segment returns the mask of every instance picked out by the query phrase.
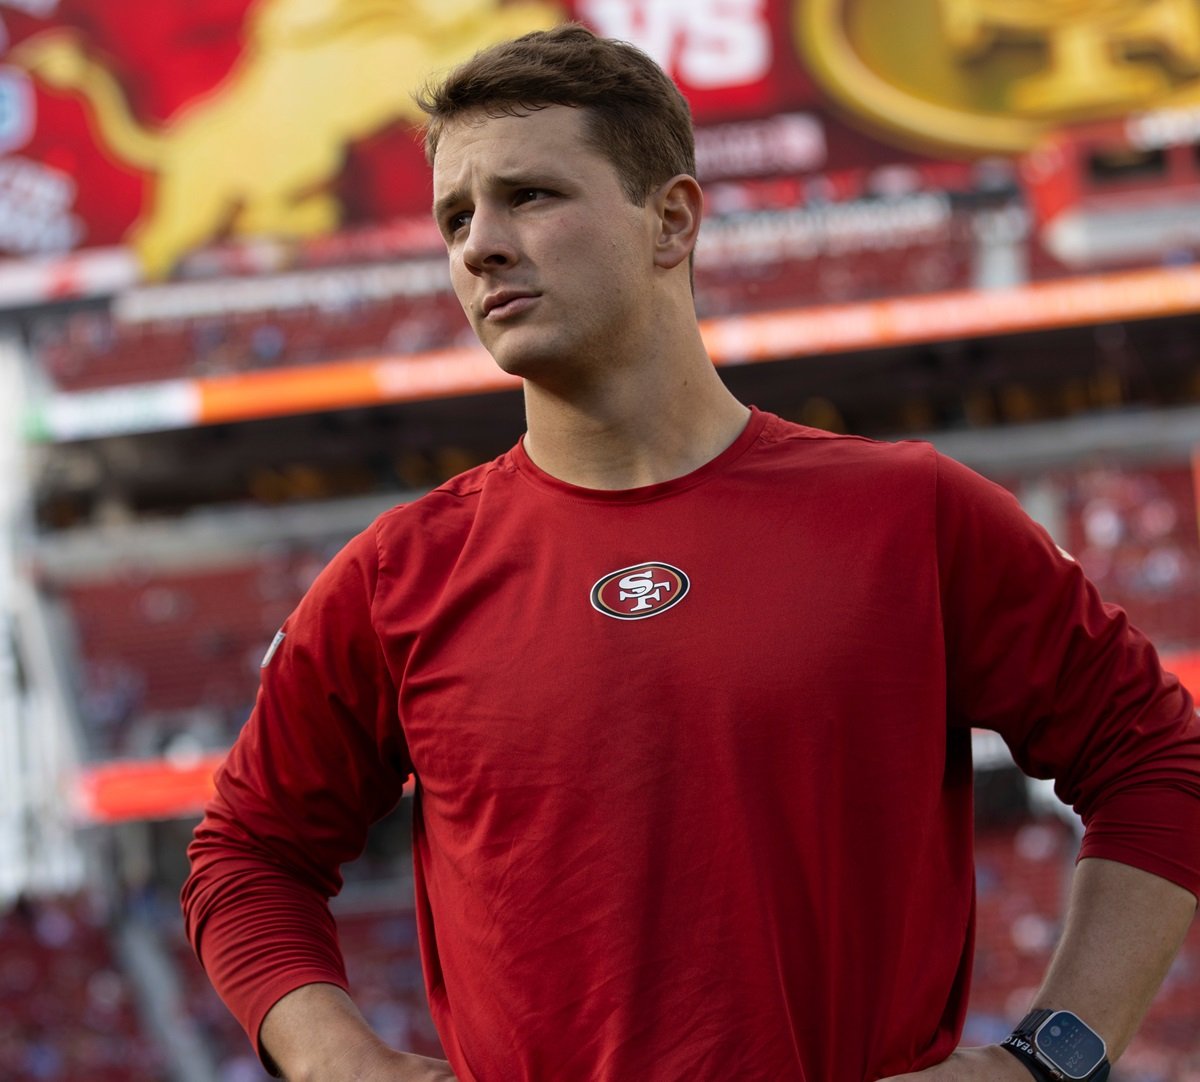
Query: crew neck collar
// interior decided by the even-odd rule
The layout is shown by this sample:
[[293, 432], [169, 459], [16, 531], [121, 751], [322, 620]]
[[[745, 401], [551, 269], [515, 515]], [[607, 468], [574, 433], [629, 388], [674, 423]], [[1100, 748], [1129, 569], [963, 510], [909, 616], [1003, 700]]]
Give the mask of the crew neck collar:
[[649, 485], [625, 489], [596, 489], [572, 484], [556, 478], [536, 465], [525, 450], [523, 435], [510, 453], [519, 474], [538, 487], [558, 495], [583, 502], [632, 504], [652, 501], [684, 491], [703, 483], [725, 470], [748, 450], [764, 429], [771, 415], [750, 405], [750, 416], [741, 432], [730, 445], [713, 458], [696, 469], [679, 477]]

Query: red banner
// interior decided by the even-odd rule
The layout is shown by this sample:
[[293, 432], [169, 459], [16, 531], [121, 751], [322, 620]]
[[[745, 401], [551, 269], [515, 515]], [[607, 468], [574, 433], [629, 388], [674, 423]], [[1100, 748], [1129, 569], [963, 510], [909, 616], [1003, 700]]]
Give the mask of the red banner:
[[[1044, 231], [1045, 252], [1033, 254], [1032, 273], [1152, 262], [1200, 240], [1200, 172], [1170, 166], [1168, 151], [1200, 137], [1200, 4], [1121, 0], [1067, 13], [991, 0], [589, 0], [460, 0], [439, 6], [359, 0], [161, 0], [136, 6], [104, 0], [8, 0], [0, 9], [0, 253], [37, 257], [108, 246], [129, 247], [147, 278], [183, 273], [259, 269], [264, 255], [244, 250], [256, 237], [350, 253], [371, 243], [328, 245], [328, 238], [372, 234], [427, 215], [429, 178], [413, 133], [421, 119], [410, 94], [421, 81], [491, 43], [571, 17], [640, 46], [662, 63], [684, 90], [696, 116], [699, 166], [718, 216], [946, 191], [975, 202], [1016, 188], [1015, 159], [1034, 158], [1021, 174]], [[1150, 243], [1130, 241], [1131, 228], [1166, 191], [1173, 201]], [[1109, 123], [1106, 137], [1068, 135], [1043, 153], [1046, 137], [1098, 121]], [[242, 246], [242, 262], [197, 256], [228, 240]], [[56, 280], [20, 288], [71, 292]]]
[[[135, 6], [101, 0], [25, 0], [0, 9], [8, 43], [0, 78], [0, 251], [16, 256], [56, 254], [95, 246], [132, 245], [150, 276], [167, 274], [187, 253], [225, 239], [252, 236], [310, 239], [428, 213], [428, 174], [411, 129], [421, 118], [410, 98], [420, 73], [444, 68], [491, 41], [572, 17], [644, 47], [670, 70], [690, 99], [699, 127], [698, 150], [706, 178], [816, 175], [912, 157], [831, 117], [794, 45], [796, 5], [785, 0], [576, 0], [567, 6], [540, 0], [475, 0], [447, 5], [454, 14], [435, 20], [432, 5], [418, 22], [410, 5], [365, 4], [357, 0], [307, 6], [294, 0], [163, 0]], [[413, 72], [413, 86], [395, 77], [397, 71]]]

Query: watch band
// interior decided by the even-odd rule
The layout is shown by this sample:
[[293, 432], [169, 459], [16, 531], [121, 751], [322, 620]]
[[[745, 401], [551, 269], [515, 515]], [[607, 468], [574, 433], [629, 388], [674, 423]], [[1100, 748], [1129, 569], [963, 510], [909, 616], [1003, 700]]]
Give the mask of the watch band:
[[1043, 1066], [1034, 1056], [1021, 1047], [1011, 1042], [1011, 1037], [1003, 1042], [1001, 1046], [1021, 1062], [1035, 1079], [1039, 1082], [1059, 1082]]
[[[1037, 1035], [1044, 1023], [1053, 1016], [1060, 1013], [1057, 1009], [1045, 1008], [1035, 1008], [1024, 1017], [1001, 1045], [1019, 1060], [1039, 1082], [1065, 1082], [1066, 1076], [1057, 1069], [1054, 1063], [1048, 1062], [1044, 1054], [1040, 1054], [1035, 1045]], [[1086, 1078], [1086, 1082], [1107, 1082], [1111, 1066], [1105, 1057]], [[1087, 1029], [1091, 1028], [1069, 1012], [1062, 1012]]]

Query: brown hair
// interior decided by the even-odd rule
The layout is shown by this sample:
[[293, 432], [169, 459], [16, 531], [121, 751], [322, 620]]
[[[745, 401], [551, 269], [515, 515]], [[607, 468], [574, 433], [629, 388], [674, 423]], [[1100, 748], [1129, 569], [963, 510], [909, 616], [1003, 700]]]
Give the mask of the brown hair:
[[694, 140], [690, 110], [678, 88], [655, 62], [629, 43], [599, 37], [579, 23], [567, 23], [486, 48], [453, 70], [439, 85], [429, 84], [415, 96], [418, 106], [430, 116], [424, 135], [425, 154], [431, 166], [445, 125], [466, 113], [478, 111], [490, 116], [520, 116], [554, 104], [587, 110], [587, 139], [614, 165], [627, 198], [642, 206], [655, 188], [677, 174], [695, 175]]

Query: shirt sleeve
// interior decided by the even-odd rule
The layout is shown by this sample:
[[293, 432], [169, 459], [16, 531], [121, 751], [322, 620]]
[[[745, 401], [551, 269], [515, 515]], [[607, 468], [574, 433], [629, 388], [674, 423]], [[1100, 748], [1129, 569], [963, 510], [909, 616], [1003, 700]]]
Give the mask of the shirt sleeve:
[[282, 636], [264, 663], [256, 706], [216, 778], [216, 790], [188, 850], [193, 869], [181, 893], [186, 931], [212, 983], [256, 1046], [262, 1019], [277, 1000], [303, 983], [324, 982], [348, 986], [328, 901], [341, 887], [340, 865], [362, 854], [369, 826], [396, 805], [411, 767], [396, 711], [397, 695], [370, 615], [379, 564], [373, 527], [350, 542], [331, 562], [281, 629]]
[[1192, 699], [1176, 677], [1163, 671], [1154, 647], [1118, 607], [1104, 602], [1079, 565], [1026, 516], [1012, 495], [951, 460], [938, 456], [937, 513], [939, 576], [947, 655], [949, 724], [993, 729], [1003, 736], [1022, 770], [1034, 777], [1055, 779], [1056, 794], [1082, 817], [1086, 828], [1080, 857], [1100, 857], [1131, 865], [1170, 880], [1200, 896], [1200, 724]]

